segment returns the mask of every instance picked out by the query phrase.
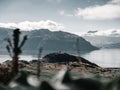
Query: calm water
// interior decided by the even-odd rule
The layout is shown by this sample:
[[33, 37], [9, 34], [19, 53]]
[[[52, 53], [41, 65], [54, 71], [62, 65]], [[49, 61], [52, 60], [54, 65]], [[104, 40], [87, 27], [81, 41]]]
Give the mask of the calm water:
[[[81, 54], [81, 56], [90, 61], [99, 65], [99, 66], [106, 67], [120, 67], [120, 49], [100, 49], [102, 50], [98, 50], [87, 53]], [[34, 55], [35, 56], [27, 55], [21, 55], [20, 58], [22, 60], [29, 60], [27, 61], [34, 59], [35, 59], [36, 56]], [[6, 60], [9, 60], [10, 59], [9, 55], [2, 55], [4, 54], [0, 55], [0, 62], [2, 62]]]
[[103, 49], [99, 50], [93, 51], [92, 52], [84, 54], [81, 56], [91, 61], [92, 62], [93, 62], [99, 65], [99, 66], [106, 67], [120, 67], [120, 49]]

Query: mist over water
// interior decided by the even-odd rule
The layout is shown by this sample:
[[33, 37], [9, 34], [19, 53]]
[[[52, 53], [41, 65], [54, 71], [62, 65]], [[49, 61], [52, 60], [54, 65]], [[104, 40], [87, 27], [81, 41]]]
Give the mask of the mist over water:
[[[82, 53], [81, 52], [81, 56], [90, 61], [97, 64], [102, 67], [120, 67], [120, 49], [99, 49], [101, 50], [97, 50], [85, 53], [86, 52]], [[37, 56], [38, 52], [36, 51], [26, 51], [21, 55], [20, 56], [20, 60], [25, 60], [29, 61], [37, 58]], [[11, 57], [8, 55], [9, 54], [2, 51], [1, 52], [0, 59], [0, 63], [3, 62], [7, 60], [11, 60]], [[56, 52], [54, 51], [43, 51], [42, 53], [42, 57], [47, 54], [49, 53]], [[65, 51], [68, 53], [76, 55], [76, 51]], [[65, 52], [64, 50], [63, 53]]]

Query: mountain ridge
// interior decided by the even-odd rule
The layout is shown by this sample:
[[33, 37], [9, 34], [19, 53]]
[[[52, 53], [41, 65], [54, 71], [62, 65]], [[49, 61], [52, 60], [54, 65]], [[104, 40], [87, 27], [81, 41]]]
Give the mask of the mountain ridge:
[[108, 37], [106, 36], [111, 37], [120, 37], [120, 29], [112, 29], [108, 30], [98, 30], [100, 31], [96, 30], [92, 30], [82, 33], [81, 36], [94, 36], [92, 37], [97, 36], [104, 36]]
[[[42, 47], [45, 49], [43, 50], [58, 51], [74, 51], [76, 49], [75, 45], [77, 37], [78, 39], [79, 37], [80, 45], [80, 50], [83, 51], [90, 51], [98, 49], [98, 48], [94, 46], [83, 38], [77, 35], [69, 33], [70, 32], [58, 31], [51, 31], [47, 29], [40, 29], [40, 30], [24, 31], [23, 30], [21, 36], [22, 34], [22, 36], [27, 34], [28, 35], [28, 39], [24, 46], [23, 45], [23, 50], [36, 50], [37, 53], [38, 48]], [[8, 34], [10, 35], [8, 36], [12, 35], [12, 34], [11, 30], [12, 32], [11, 28], [9, 31], [8, 29], [6, 33], [4, 34], [6, 35], [1, 34], [5, 37], [3, 37], [1, 39], [7, 38], [5, 36]], [[2, 46], [0, 45], [2, 49], [4, 46], [4, 49], [6, 45], [5, 41], [4, 43]], [[1, 32], [2, 34], [1, 29], [4, 29], [2, 28], [0, 28], [0, 34]], [[6, 31], [6, 29], [4, 30]], [[10, 38], [12, 38], [11, 36]]]
[[107, 47], [112, 48], [119, 48], [120, 38], [119, 40], [120, 36], [120, 31], [118, 30], [111, 30], [103, 31], [99, 31], [95, 30], [97, 31], [89, 31], [85, 33], [82, 35], [80, 35], [92, 44], [92, 45], [103, 48], [109, 48]]

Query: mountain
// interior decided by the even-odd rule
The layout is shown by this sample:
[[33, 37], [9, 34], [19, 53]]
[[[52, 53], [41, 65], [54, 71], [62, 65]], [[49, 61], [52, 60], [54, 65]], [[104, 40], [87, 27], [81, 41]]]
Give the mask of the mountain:
[[94, 50], [99, 48], [93, 46], [87, 41], [81, 37], [77, 36], [77, 35], [66, 32], [60, 31], [55, 31], [53, 32], [46, 29], [41, 29], [39, 30], [35, 30], [30, 32], [29, 34], [29, 38], [25, 46], [23, 47], [26, 49], [32, 49], [37, 50], [38, 48], [38, 47], [42, 46], [44, 49], [45, 50], [61, 51], [72, 51], [76, 49], [76, 39], [79, 38], [80, 48], [81, 51], [89, 51]]
[[120, 43], [113, 43], [115, 44], [110, 44], [104, 45], [104, 48], [116, 48], [116, 49], [120, 48]]
[[6, 28], [0, 28], [0, 49], [3, 50], [4, 50], [4, 49], [6, 45], [6, 43], [4, 39], [10, 36], [12, 32], [11, 31], [13, 30]]
[[111, 29], [109, 30], [104, 30], [96, 31], [98, 30], [93, 31], [89, 31], [82, 34], [82, 36], [109, 36], [116, 37], [120, 37], [120, 30], [118, 29], [114, 30], [116, 29]]
[[120, 42], [120, 31], [118, 30], [110, 30], [106, 31], [89, 31], [81, 36], [86, 39], [88, 41], [94, 45], [98, 47], [107, 48], [107, 47], [112, 48], [120, 48], [118, 46]]
[[99, 47], [103, 47], [103, 48], [107, 46], [105, 45], [108, 45], [120, 43], [120, 37], [106, 36], [83, 36], [83, 38], [84, 38], [95, 46]]
[[[28, 50], [32, 51], [33, 50], [37, 52], [39, 51], [37, 51], [39, 47], [43, 47], [44, 51], [58, 51], [56, 52], [61, 51], [75, 51], [76, 47], [76, 39], [79, 38], [80, 48], [81, 51], [90, 51], [98, 49], [98, 48], [92, 45], [87, 41], [83, 38], [74, 34], [68, 33], [69, 32], [58, 31], [54, 31], [54, 32], [47, 29], [41, 29], [37, 30], [27, 31], [22, 31], [22, 35], [21, 33], [22, 36], [26, 34], [28, 35], [28, 39], [25, 44], [23, 48], [24, 50]], [[7, 37], [12, 35], [12, 31], [11, 29], [9, 30], [2, 28], [0, 28], [1, 43], [0, 47], [1, 45], [1, 48], [5, 48], [6, 44], [4, 40], [3, 39]], [[22, 40], [22, 37], [21, 38]]]

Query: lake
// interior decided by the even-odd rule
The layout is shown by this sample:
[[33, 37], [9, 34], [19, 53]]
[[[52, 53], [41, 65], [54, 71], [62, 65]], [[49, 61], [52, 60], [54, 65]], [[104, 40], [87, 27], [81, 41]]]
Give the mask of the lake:
[[81, 56], [91, 61], [92, 62], [93, 62], [99, 65], [99, 66], [106, 67], [120, 67], [120, 49], [99, 49], [101, 50], [97, 50], [87, 53], [81, 55]]
[[[90, 61], [97, 64], [102, 67], [120, 67], [120, 49], [99, 49], [101, 50], [97, 50], [87, 53], [81, 53], [81, 56]], [[30, 61], [28, 60], [36, 59], [37, 56], [35, 55], [21, 55], [20, 58], [21, 60], [25, 60]], [[3, 61], [11, 59], [9, 55], [2, 55], [4, 54], [0, 55], [0, 62], [4, 62]]]

